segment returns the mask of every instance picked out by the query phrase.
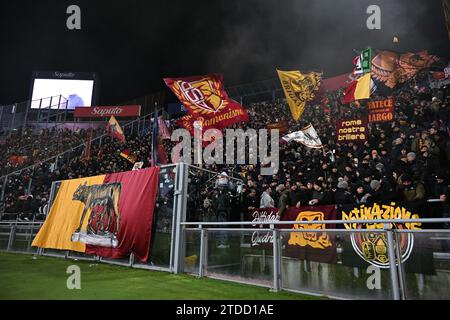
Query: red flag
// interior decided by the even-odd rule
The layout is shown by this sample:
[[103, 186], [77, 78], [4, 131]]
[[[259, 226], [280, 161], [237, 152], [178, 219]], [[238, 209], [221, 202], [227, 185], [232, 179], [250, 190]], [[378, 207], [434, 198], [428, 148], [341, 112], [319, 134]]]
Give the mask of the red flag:
[[120, 222], [117, 235], [118, 243], [117, 248], [86, 245], [86, 253], [114, 259], [123, 258], [132, 253], [142, 262], [147, 262], [149, 254], [154, 210], [158, 188], [158, 182], [159, 166], [147, 169], [106, 175], [103, 184], [121, 183], [121, 188], [118, 205], [120, 214]]
[[170, 130], [168, 128], [164, 119], [163, 119], [161, 115], [158, 119], [158, 121], [159, 133], [162, 139], [167, 140], [167, 139], [170, 140], [171, 138]]
[[158, 149], [157, 147], [158, 156], [158, 160], [159, 164], [165, 165], [168, 164], [168, 157], [166, 152], [164, 148], [164, 145], [160, 136], [158, 143]]
[[90, 159], [91, 146], [92, 142], [92, 136], [93, 132], [91, 127], [88, 134], [88, 140], [86, 146], [85, 155], [85, 159], [88, 160]]
[[181, 78], [168, 78], [164, 79], [167, 86], [171, 89], [188, 111], [189, 115], [182, 118], [179, 123], [192, 133], [194, 132], [193, 123], [198, 120], [202, 121], [205, 130], [215, 128], [219, 130], [239, 122], [245, 122], [249, 121], [249, 117], [245, 109], [235, 101], [229, 98], [224, 88], [223, 80], [223, 76], [219, 74], [210, 74], [210, 75]]

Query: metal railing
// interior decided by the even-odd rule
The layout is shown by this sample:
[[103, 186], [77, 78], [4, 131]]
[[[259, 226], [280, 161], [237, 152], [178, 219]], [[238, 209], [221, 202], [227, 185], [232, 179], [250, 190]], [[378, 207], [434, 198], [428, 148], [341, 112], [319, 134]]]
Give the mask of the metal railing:
[[[417, 293], [407, 293], [407, 283], [405, 275], [405, 264], [401, 252], [399, 234], [413, 234], [417, 237], [433, 238], [429, 235], [438, 234], [442, 236], [435, 239], [447, 241], [445, 247], [447, 252], [439, 252], [432, 257], [444, 257], [448, 265], [442, 273], [444, 280], [440, 289], [446, 291], [445, 281], [450, 281], [450, 230], [443, 229], [407, 230], [398, 230], [393, 227], [399, 224], [412, 223], [428, 224], [433, 223], [449, 223], [450, 219], [446, 218], [437, 218], [433, 219], [399, 219], [375, 220], [342, 220], [308, 221], [254, 222], [185, 222], [181, 223], [185, 233], [193, 234], [198, 233], [197, 243], [199, 260], [198, 266], [192, 272], [197, 273], [199, 277], [209, 276], [207, 271], [210, 266], [208, 261], [210, 242], [207, 237], [212, 233], [227, 233], [231, 238], [233, 234], [266, 233], [271, 235], [271, 241], [272, 279], [270, 285], [266, 280], [265, 285], [270, 286], [273, 291], [285, 290], [313, 294], [325, 295], [331, 297], [356, 299], [361, 298], [357, 295], [347, 293], [343, 294], [339, 292], [327, 292], [326, 287], [322, 291], [317, 287], [315, 291], [310, 288], [293, 290], [281, 280], [287, 275], [283, 273], [283, 265], [286, 261], [287, 257], [283, 255], [282, 249], [287, 243], [282, 239], [290, 234], [297, 233], [320, 235], [326, 235], [337, 234], [342, 235], [381, 234], [385, 235], [387, 248], [387, 255], [389, 259], [389, 267], [385, 268], [389, 271], [390, 285], [390, 294], [386, 294], [381, 298], [391, 298], [395, 300], [406, 299], [410, 296], [417, 298]], [[383, 229], [359, 229], [355, 230], [343, 229], [316, 229], [311, 227], [315, 225], [341, 225], [350, 223], [362, 224], [373, 223], [383, 223]], [[226, 271], [212, 273], [214, 278], [229, 280], [253, 284], [263, 284], [257, 276], [249, 276], [243, 280], [241, 276], [235, 274], [231, 275]], [[291, 229], [282, 228], [287, 225], [293, 225], [302, 227]], [[373, 298], [367, 293], [360, 293], [363, 298]], [[305, 258], [297, 261], [312, 263], [309, 259]], [[448, 295], [433, 298], [447, 299]], [[421, 261], [421, 263], [428, 263], [431, 261]], [[230, 266], [226, 266], [221, 269], [225, 270]], [[421, 298], [428, 298], [425, 294]], [[289, 280], [293, 277], [289, 275]], [[241, 259], [241, 268], [243, 263]]]
[[[415, 219], [359, 220], [225, 222], [187, 222], [188, 178], [192, 170], [202, 170], [183, 163], [161, 167], [160, 182], [172, 186], [173, 192], [169, 199], [158, 200], [154, 225], [165, 225], [155, 231], [152, 239], [151, 257], [147, 263], [136, 261], [132, 254], [121, 259], [113, 260], [71, 251], [34, 248], [30, 244], [41, 226], [42, 222], [0, 222], [0, 251], [21, 252], [53, 256], [69, 259], [81, 259], [138, 268], [179, 273], [193, 274], [199, 277], [207, 277], [267, 287], [274, 291], [283, 290], [346, 299], [447, 299], [450, 295], [450, 229], [427, 229], [413, 230], [397, 228], [407, 224], [422, 224], [426, 226], [437, 224], [450, 223], [449, 218]], [[345, 229], [345, 224], [367, 224], [371, 223], [382, 224], [382, 229]], [[59, 182], [54, 182], [52, 189], [53, 199], [57, 192]], [[371, 254], [378, 254], [378, 260], [368, 260]], [[373, 248], [364, 252], [364, 246], [370, 245], [372, 240]], [[255, 244], [254, 234], [264, 241]], [[328, 230], [324, 225], [332, 225]], [[385, 264], [376, 264], [379, 260]], [[361, 253], [356, 250], [362, 248]]]

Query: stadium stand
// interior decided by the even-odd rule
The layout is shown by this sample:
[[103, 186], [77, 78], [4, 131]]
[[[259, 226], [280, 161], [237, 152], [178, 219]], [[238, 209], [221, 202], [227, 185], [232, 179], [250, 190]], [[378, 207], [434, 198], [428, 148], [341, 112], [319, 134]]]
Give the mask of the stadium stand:
[[[258, 165], [211, 165], [203, 168], [244, 179], [243, 193], [235, 193], [235, 186], [227, 190], [204, 183], [206, 178], [198, 174], [195, 192], [190, 193], [189, 219], [215, 220], [214, 212], [225, 211], [226, 220], [239, 220], [248, 209], [261, 207], [261, 196], [272, 198], [278, 208], [288, 206], [336, 204], [358, 204], [382, 201], [401, 201], [420, 206], [429, 200], [439, 202], [443, 218], [449, 216], [449, 162], [450, 158], [449, 119], [449, 95], [448, 88], [434, 89], [415, 80], [392, 94], [396, 105], [394, 121], [369, 125], [369, 140], [363, 144], [352, 143], [337, 145], [335, 141], [335, 119], [349, 119], [364, 116], [363, 108], [341, 105], [338, 92], [326, 92], [326, 98], [309, 105], [300, 122], [296, 123], [291, 118], [289, 108], [283, 99], [255, 102], [246, 106], [251, 119], [247, 124], [242, 123], [234, 126], [246, 129], [249, 124], [254, 129], [266, 128], [267, 123], [275, 123], [283, 120], [288, 121], [290, 131], [300, 130], [311, 122], [325, 145], [323, 150], [311, 150], [295, 142], [280, 145], [280, 170], [276, 176], [261, 176]], [[3, 211], [2, 220], [19, 219], [43, 219], [52, 181], [130, 170], [134, 166], [120, 155], [121, 150], [128, 149], [146, 166], [150, 166], [151, 144], [151, 128], [132, 133], [126, 131], [127, 143], [123, 146], [109, 137], [98, 138], [104, 133], [104, 129], [95, 129], [90, 160], [84, 158], [87, 130], [43, 129], [38, 132], [25, 128], [8, 138], [1, 138], [1, 188]], [[165, 149], [169, 156], [174, 144], [165, 140]], [[177, 127], [175, 120], [171, 120], [170, 130]]]

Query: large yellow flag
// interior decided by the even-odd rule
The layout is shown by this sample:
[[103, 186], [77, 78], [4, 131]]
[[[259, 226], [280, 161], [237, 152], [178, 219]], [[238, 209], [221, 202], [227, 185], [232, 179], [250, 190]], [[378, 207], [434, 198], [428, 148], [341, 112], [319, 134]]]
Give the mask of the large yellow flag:
[[[81, 242], [72, 242], [72, 235], [79, 225], [83, 213], [84, 205], [82, 202], [73, 200], [74, 194], [80, 185], [86, 184], [87, 186], [102, 184], [105, 179], [105, 175], [102, 175], [93, 177], [62, 181], [60, 188], [45, 223], [33, 241], [32, 246], [64, 250], [69, 250], [79, 252], [85, 252], [85, 243]], [[89, 219], [85, 219], [81, 229], [86, 229]], [[90, 213], [88, 211], [86, 217], [89, 217]]]
[[321, 83], [321, 74], [313, 72], [308, 74], [303, 74], [299, 71], [283, 71], [277, 70], [285, 95], [291, 110], [292, 115], [295, 121], [298, 121], [305, 109], [306, 102], [313, 100], [315, 96], [314, 91], [317, 91]]

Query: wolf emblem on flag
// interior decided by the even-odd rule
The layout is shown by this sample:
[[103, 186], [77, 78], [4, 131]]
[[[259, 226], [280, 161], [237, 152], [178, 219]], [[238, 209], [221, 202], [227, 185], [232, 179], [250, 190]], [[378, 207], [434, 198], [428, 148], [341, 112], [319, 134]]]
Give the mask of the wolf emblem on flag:
[[[84, 208], [79, 225], [71, 237], [73, 242], [79, 241], [88, 244], [106, 247], [112, 247], [114, 248], [118, 246], [117, 234], [121, 220], [119, 208], [119, 204], [121, 189], [121, 183], [115, 183], [87, 186], [86, 183], [79, 186], [73, 195], [72, 200], [83, 202]], [[86, 231], [81, 230], [89, 210], [91, 210]]]

